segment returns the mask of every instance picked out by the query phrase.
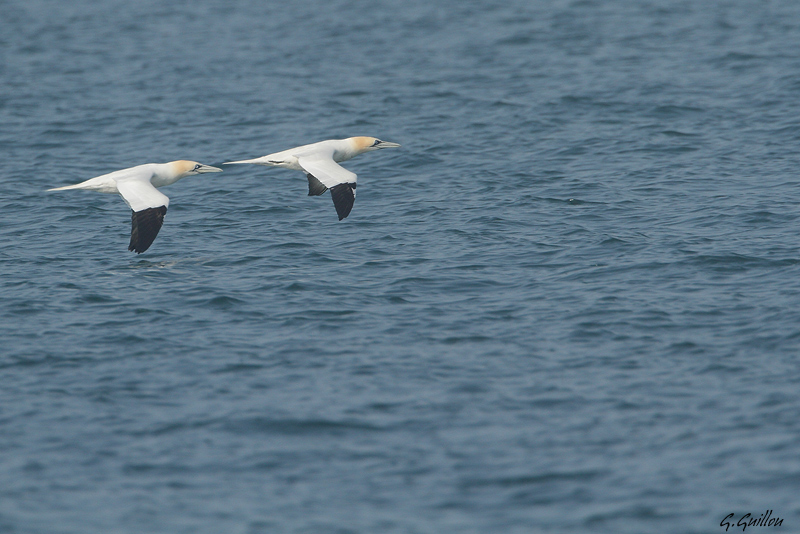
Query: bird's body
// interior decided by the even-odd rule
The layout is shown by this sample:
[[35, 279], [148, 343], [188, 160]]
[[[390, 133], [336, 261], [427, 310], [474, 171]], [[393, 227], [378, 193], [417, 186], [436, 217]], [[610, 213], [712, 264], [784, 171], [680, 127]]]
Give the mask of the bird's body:
[[192, 161], [180, 160], [162, 164], [150, 163], [116, 171], [87, 180], [78, 184], [51, 189], [47, 191], [71, 190], [75, 189], [88, 190], [104, 193], [119, 193], [132, 211], [132, 223], [131, 240], [128, 249], [142, 254], [152, 244], [160, 229], [169, 204], [169, 198], [156, 189], [170, 185], [187, 176], [211, 172], [222, 172], [219, 168], [203, 165]]
[[225, 164], [256, 164], [268, 166], [276, 166], [306, 173], [309, 185], [309, 196], [319, 196], [329, 189], [340, 221], [348, 216], [353, 206], [357, 184], [357, 175], [337, 164], [362, 153], [382, 148], [397, 147], [401, 145], [369, 137], [352, 137], [345, 139], [323, 141], [301, 146], [254, 159], [229, 162]]

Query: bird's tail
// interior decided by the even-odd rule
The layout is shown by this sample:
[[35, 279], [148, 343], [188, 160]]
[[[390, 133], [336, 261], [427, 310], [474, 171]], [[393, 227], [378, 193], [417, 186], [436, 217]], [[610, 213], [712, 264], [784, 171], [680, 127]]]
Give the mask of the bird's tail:
[[268, 160], [266, 156], [262, 157], [253, 159], [236, 161], [222, 163], [225, 165], [234, 164], [253, 164], [270, 165], [274, 165], [275, 163]]
[[81, 189], [83, 184], [74, 184], [76, 185], [72, 185], [55, 188], [49, 189], [45, 191], [59, 191], [64, 190]]

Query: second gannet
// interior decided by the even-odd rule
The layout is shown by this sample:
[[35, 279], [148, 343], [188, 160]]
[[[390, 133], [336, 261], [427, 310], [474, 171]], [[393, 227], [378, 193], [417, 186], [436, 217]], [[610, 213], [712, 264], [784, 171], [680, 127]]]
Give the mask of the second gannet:
[[340, 221], [348, 216], [354, 204], [357, 175], [338, 164], [362, 153], [384, 148], [401, 146], [396, 143], [383, 141], [373, 137], [353, 137], [339, 140], [328, 140], [302, 146], [254, 159], [229, 162], [224, 164], [256, 164], [268, 166], [276, 166], [305, 172], [308, 180], [308, 196], [318, 196], [330, 189], [333, 202]]
[[147, 250], [153, 242], [162, 226], [165, 213], [169, 204], [169, 198], [156, 189], [170, 185], [187, 176], [212, 172], [221, 172], [221, 169], [192, 161], [180, 160], [162, 164], [151, 163], [120, 170], [93, 178], [78, 184], [51, 189], [47, 191], [54, 191], [78, 189], [89, 190], [105, 193], [119, 193], [132, 211], [132, 223], [131, 238], [128, 250], [141, 253]]

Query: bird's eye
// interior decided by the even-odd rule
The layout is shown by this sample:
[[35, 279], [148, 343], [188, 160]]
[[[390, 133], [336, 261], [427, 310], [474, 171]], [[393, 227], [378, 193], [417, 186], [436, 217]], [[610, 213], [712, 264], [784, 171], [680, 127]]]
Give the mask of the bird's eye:
[[372, 146], [376, 146], [380, 144], [383, 141], [376, 139]]
[[194, 170], [196, 170], [200, 169], [201, 165], [199, 164], [197, 164], [194, 168]]

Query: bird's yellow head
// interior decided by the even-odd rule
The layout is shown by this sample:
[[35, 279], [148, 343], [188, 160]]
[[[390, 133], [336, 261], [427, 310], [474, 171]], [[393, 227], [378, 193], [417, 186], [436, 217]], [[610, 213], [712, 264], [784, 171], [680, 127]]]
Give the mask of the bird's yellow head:
[[198, 163], [199, 162], [184, 160], [169, 162], [175, 173], [182, 177], [204, 173], [217, 172], [222, 172], [222, 169]]
[[373, 150], [392, 147], [400, 147], [401, 145], [394, 143], [381, 140], [373, 137], [360, 136], [350, 138], [353, 142], [358, 153], [361, 153]]

